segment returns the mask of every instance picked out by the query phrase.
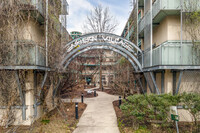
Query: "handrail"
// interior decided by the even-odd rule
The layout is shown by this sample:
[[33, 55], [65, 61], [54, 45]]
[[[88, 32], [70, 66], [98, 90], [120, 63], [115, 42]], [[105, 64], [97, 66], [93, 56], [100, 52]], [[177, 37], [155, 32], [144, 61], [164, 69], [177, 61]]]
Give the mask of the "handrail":
[[[37, 66], [45, 66], [44, 61], [45, 63], [45, 48], [30, 40], [17, 40], [13, 41], [0, 41], [0, 45], [4, 45], [5, 47], [9, 46], [13, 46], [13, 48], [10, 48], [7, 54], [10, 56], [2, 57], [1, 56], [2, 62], [0, 62], [0, 66], [17, 66], [15, 65], [22, 66], [28, 66], [32, 65]], [[14, 45], [11, 44], [13, 43]], [[10, 44], [12, 45], [9, 45]]]

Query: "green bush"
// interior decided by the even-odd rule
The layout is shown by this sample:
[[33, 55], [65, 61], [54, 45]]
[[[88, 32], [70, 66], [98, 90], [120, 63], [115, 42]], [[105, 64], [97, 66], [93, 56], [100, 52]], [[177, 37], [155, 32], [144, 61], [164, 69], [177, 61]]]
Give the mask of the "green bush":
[[133, 122], [133, 123], [137, 123], [140, 125], [144, 125], [149, 124], [154, 121], [157, 122], [161, 122], [164, 127], [167, 123], [169, 119], [170, 106], [176, 106], [181, 100], [181, 95], [173, 96], [169, 94], [158, 95], [154, 94], [149, 94], [151, 95], [135, 95], [127, 97], [127, 100], [124, 100], [124, 101], [120, 108], [121, 108], [124, 114], [128, 117], [132, 116], [134, 117]]
[[194, 119], [195, 125], [197, 128], [198, 124], [198, 119], [200, 115], [200, 95], [197, 93], [183, 93], [182, 95], [181, 104], [182, 104], [184, 109], [188, 110], [192, 115]]
[[146, 108], [148, 108], [148, 103], [145, 99], [145, 96], [143, 95], [133, 95], [135, 96], [131, 96], [127, 97], [127, 101], [123, 101], [124, 105], [123, 103], [120, 108], [121, 108], [123, 112], [127, 117], [134, 116], [134, 119], [133, 119], [135, 123], [144, 124], [148, 122], [148, 118], [147, 116], [148, 112], [146, 111], [150, 111]]
[[138, 126], [149, 125], [152, 123], [156, 122], [157, 123], [161, 123], [161, 126], [164, 127], [171, 123], [169, 123], [170, 117], [169, 112], [170, 114], [170, 106], [173, 106], [182, 105], [184, 109], [188, 110], [192, 115], [195, 121], [195, 126], [198, 127], [198, 121], [200, 114], [200, 95], [197, 93], [183, 93], [183, 94], [172, 96], [174, 95], [169, 94], [155, 95], [157, 94], [143, 95], [135, 95], [127, 97], [127, 99], [123, 101], [123, 103], [120, 107], [122, 111], [127, 118], [131, 118], [134, 126]]

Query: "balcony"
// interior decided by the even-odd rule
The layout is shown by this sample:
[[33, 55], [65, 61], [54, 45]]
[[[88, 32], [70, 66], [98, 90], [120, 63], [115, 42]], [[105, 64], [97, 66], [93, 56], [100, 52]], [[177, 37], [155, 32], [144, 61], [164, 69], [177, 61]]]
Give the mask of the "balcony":
[[67, 1], [68, 0], [62, 0], [62, 10], [61, 15], [69, 15], [69, 5]]
[[144, 17], [142, 17], [139, 22], [138, 25], [138, 33], [140, 33], [144, 31], [145, 25], [145, 21]]
[[196, 49], [192, 43], [188, 41], [185, 42], [181, 45], [180, 41], [168, 41], [155, 48], [152, 52], [152, 66], [150, 64], [150, 51], [145, 52], [144, 57], [144, 67], [160, 66], [198, 66], [200, 65], [200, 61], [199, 57], [200, 51]]
[[[153, 23], [159, 23], [165, 16], [170, 15], [176, 15], [180, 14], [181, 6], [181, 0], [156, 0], [153, 4], [153, 5], [152, 9], [153, 7], [152, 13]], [[183, 4], [184, 2], [186, 0], [183, 0]]]
[[26, 5], [33, 9], [38, 10], [44, 17], [45, 11], [46, 10], [42, 7], [44, 7], [44, 3], [43, 0], [21, 0], [19, 1], [20, 3], [18, 4], [22, 4], [26, 6]]
[[18, 66], [19, 69], [21, 65], [22, 66], [36, 66], [45, 67], [46, 63], [45, 65], [46, 60], [45, 53], [45, 49], [42, 47], [35, 44], [31, 41], [18, 41], [14, 42], [10, 42], [13, 44], [9, 45], [8, 43], [4, 45], [1, 44], [1, 48], [0, 49], [4, 49], [1, 55], [0, 62], [0, 68], [4, 68], [8, 67], [10, 68], [11, 66], [14, 67]]
[[125, 36], [126, 39], [129, 40], [134, 31], [134, 25], [132, 24], [126, 33]]
[[[171, 15], [178, 15], [180, 14], [181, 6], [181, 0], [157, 0], [153, 3], [152, 8], [152, 14], [153, 24], [159, 24], [166, 16]], [[144, 22], [148, 22], [144, 19], [148, 16], [147, 15], [146, 13], [143, 18], [138, 22], [138, 31], [139, 33], [143, 32], [144, 29], [147, 24]], [[183, 8], [189, 4], [190, 1], [186, 0], [182, 0], [183, 4], [184, 7]], [[198, 6], [196, 7], [200, 9], [200, 6]], [[200, 5], [200, 1], [197, 2], [199, 2], [198, 5]]]
[[[102, 62], [102, 66], [110, 66], [118, 64], [115, 62]], [[87, 63], [89, 64], [82, 64], [85, 66], [100, 66], [99, 62], [98, 64], [93, 63], [95, 64], [91, 63]]]
[[45, 5], [45, 2], [44, 4], [43, 0], [20, 0], [18, 4], [22, 7], [22, 10], [26, 11], [24, 10], [36, 11], [39, 13], [32, 13], [32, 14], [40, 23], [44, 23], [45, 7], [44, 9]]

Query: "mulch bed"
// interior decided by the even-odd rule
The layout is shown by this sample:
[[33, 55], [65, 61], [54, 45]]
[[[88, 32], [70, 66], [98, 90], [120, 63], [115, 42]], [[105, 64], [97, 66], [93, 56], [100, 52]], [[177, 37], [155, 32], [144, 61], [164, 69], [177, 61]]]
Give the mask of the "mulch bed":
[[[79, 121], [75, 119], [75, 104], [73, 103], [62, 103], [58, 109], [56, 108], [35, 122], [31, 127], [29, 126], [19, 126], [16, 131], [16, 133], [30, 133], [28, 132], [35, 133], [72, 133], [75, 129], [78, 122]], [[80, 118], [87, 106], [87, 105], [83, 103], [79, 103], [78, 106], [79, 111], [78, 113]], [[13, 126], [6, 129], [4, 129], [0, 127], [0, 133], [3, 133], [9, 130], [14, 128]]]
[[[125, 116], [119, 107], [119, 101], [117, 100], [115, 101], [113, 101], [113, 106], [116, 113], [117, 118], [118, 120], [118, 124], [119, 126], [119, 122], [121, 126], [119, 128], [121, 133], [133, 133], [135, 131], [132, 124], [132, 119], [129, 118], [129, 119]], [[176, 133], [176, 131], [175, 124], [172, 125], [174, 126], [168, 127], [164, 129], [163, 128], [158, 126], [146, 125], [147, 126], [147, 130], [152, 133]], [[188, 133], [192, 132], [192, 123], [188, 122], [179, 122], [178, 124], [179, 128], [179, 132], [182, 133]], [[200, 133], [200, 131], [198, 132], [193, 132], [196, 133]]]

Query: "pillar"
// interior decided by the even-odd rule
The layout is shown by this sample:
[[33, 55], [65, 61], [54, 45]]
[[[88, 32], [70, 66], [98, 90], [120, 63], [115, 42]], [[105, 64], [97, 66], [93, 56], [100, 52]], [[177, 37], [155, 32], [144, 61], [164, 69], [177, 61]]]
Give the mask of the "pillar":
[[25, 87], [25, 103], [27, 107], [26, 114], [26, 118], [28, 119], [26, 123], [24, 124], [26, 125], [30, 125], [33, 118], [34, 112], [34, 107], [33, 109], [34, 101], [34, 75], [33, 70], [30, 70], [26, 72]]

